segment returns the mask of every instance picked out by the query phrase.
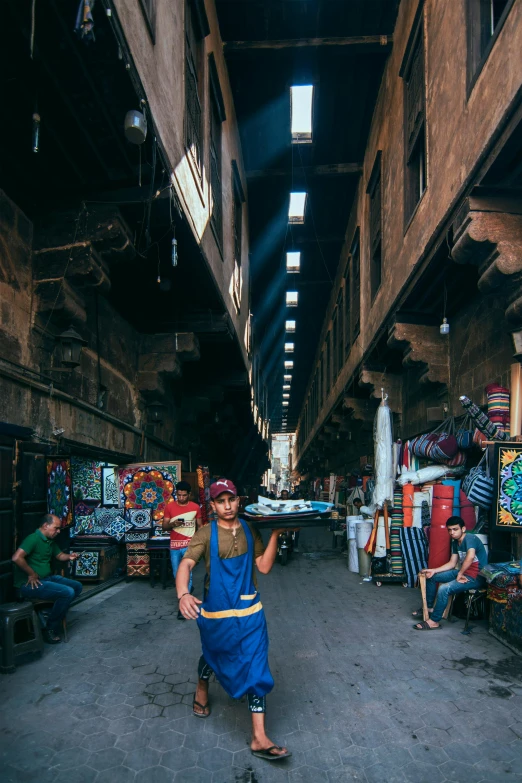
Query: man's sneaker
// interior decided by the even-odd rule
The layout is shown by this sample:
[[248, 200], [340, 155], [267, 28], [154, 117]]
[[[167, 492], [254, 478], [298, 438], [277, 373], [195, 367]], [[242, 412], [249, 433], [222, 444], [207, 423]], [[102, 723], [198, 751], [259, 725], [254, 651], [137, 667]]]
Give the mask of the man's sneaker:
[[54, 630], [47, 628], [42, 631], [44, 641], [49, 644], [56, 644], [61, 643], [61, 639]]
[[180, 620], [185, 621], [186, 618], [182, 615], [181, 611], [178, 611], [177, 619]]

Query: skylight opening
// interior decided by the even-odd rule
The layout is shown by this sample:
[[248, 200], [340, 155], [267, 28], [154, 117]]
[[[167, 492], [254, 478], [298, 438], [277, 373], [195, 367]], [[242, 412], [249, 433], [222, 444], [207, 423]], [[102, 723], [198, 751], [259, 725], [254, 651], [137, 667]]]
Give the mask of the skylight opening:
[[286, 303], [287, 307], [296, 307], [298, 304], [298, 292], [296, 291], [287, 291], [286, 294]]
[[294, 224], [304, 224], [305, 220], [305, 210], [307, 194], [306, 192], [290, 192], [290, 198], [289, 211], [288, 215], [289, 223]]
[[292, 369], [293, 369], [294, 363], [292, 360], [287, 360], [284, 362], [284, 366], [285, 370]]
[[284, 374], [284, 381], [290, 383], [292, 379], [292, 375], [290, 374]]
[[286, 253], [286, 268], [288, 273], [300, 273], [300, 252], [298, 251], [296, 252], [292, 251]]
[[285, 346], [285, 352], [289, 353], [294, 351], [294, 343], [292, 342], [287, 342], [289, 343], [285, 343], [284, 348]]
[[284, 394], [282, 395], [283, 399], [288, 399], [290, 398], [290, 394], [286, 393], [282, 393]]
[[283, 400], [282, 405], [285, 406], [289, 406], [289, 402], [287, 400]]
[[312, 143], [312, 115], [313, 93], [313, 85], [300, 85], [291, 87], [291, 127], [292, 143]]
[[284, 391], [289, 390], [291, 389], [291, 385], [289, 384], [284, 384], [282, 388], [283, 388]]
[[286, 332], [295, 332], [296, 330], [296, 321], [294, 320], [286, 320], [285, 324], [285, 328]]

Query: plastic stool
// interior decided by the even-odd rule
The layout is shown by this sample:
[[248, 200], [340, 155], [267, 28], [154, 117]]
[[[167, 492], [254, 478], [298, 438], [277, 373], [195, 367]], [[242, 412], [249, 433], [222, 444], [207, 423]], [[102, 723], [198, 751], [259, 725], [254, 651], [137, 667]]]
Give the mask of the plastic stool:
[[[0, 605], [0, 622], [1, 644], [2, 645], [0, 671], [2, 673], [11, 673], [15, 671], [15, 656], [29, 652], [42, 652], [44, 647], [40, 624], [31, 602], [14, 602]], [[22, 621], [26, 621], [34, 638], [19, 643], [15, 643], [15, 626]]]
[[[32, 604], [33, 608], [37, 611], [46, 607], [52, 607], [54, 605], [54, 601], [47, 599], [27, 599]], [[63, 639], [64, 643], [68, 643], [67, 626], [67, 621], [65, 616], [62, 620]]]

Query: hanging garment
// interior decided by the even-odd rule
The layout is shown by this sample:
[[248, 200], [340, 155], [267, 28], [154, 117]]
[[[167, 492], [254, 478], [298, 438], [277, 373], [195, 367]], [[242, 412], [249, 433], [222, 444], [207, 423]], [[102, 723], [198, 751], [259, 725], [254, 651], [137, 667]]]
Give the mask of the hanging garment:
[[415, 587], [418, 574], [421, 570], [427, 567], [427, 539], [422, 529], [416, 528], [401, 528], [399, 532], [404, 563], [404, 569], [407, 579], [407, 583], [409, 587]]
[[200, 614], [197, 621], [201, 636], [203, 656], [222, 686], [231, 698], [239, 699], [249, 692], [261, 697], [272, 691], [274, 683], [268, 664], [268, 635], [265, 617], [259, 594], [254, 586], [252, 577], [254, 544], [252, 535], [247, 525], [240, 519], [248, 542], [248, 552], [242, 555], [226, 559], [219, 558], [218, 535], [218, 524], [213, 520], [210, 541], [210, 585], [200, 609]]

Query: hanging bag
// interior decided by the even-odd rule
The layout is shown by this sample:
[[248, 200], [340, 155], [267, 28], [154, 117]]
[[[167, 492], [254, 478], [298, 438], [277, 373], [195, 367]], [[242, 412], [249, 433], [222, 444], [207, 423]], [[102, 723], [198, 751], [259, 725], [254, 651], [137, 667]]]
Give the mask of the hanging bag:
[[468, 499], [473, 505], [477, 505], [487, 510], [492, 505], [494, 494], [494, 479], [489, 476], [489, 470], [486, 451], [483, 457], [477, 467], [471, 469], [462, 484], [462, 489]]
[[456, 428], [455, 435], [458, 445], [460, 449], [469, 449], [473, 447], [474, 426], [471, 421], [469, 414], [466, 414], [464, 419], [460, 426]]

